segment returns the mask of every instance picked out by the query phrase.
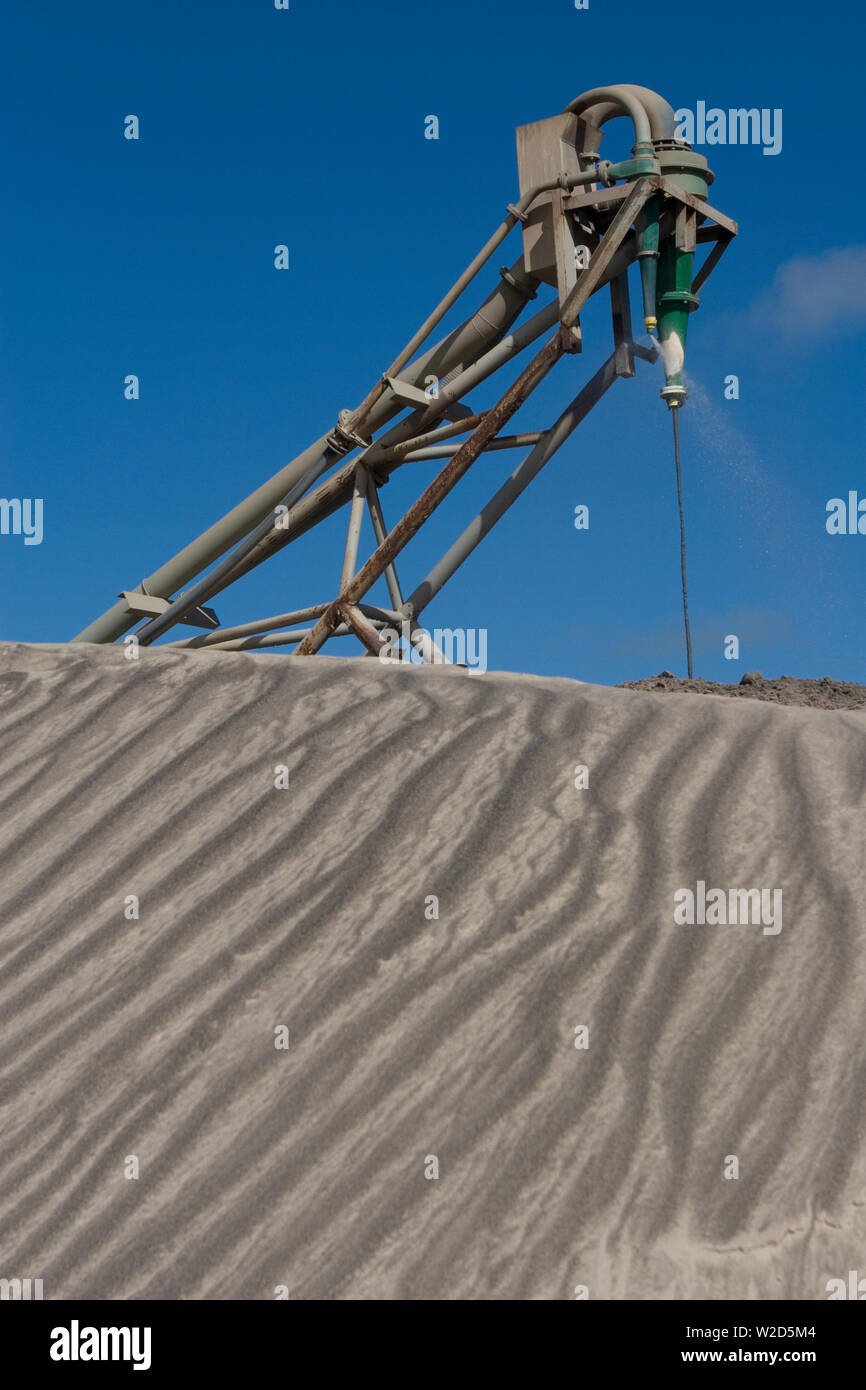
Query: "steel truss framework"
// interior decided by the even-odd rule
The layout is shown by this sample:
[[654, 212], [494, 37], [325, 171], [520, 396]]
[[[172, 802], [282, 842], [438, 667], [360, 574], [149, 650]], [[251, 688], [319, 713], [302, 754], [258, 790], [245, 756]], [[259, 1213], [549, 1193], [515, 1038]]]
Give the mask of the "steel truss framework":
[[[332, 636], [355, 635], [368, 653], [380, 654], [386, 627], [408, 632], [425, 660], [443, 659], [418, 621], [424, 609], [618, 378], [635, 376], [635, 358], [656, 362], [659, 350], [633, 341], [627, 268], [637, 257], [636, 221], [650, 198], [657, 197], [663, 231], [685, 252], [705, 242], [713, 247], [691, 284], [696, 295], [738, 229], [736, 224], [666, 175], [638, 177], [602, 189], [582, 176], [560, 176], [526, 192], [424, 324], [356, 409], [342, 412], [336, 427], [136, 589], [123, 591], [118, 603], [74, 640], [114, 641], [144, 618], [134, 637], [146, 646], [180, 622], [210, 629], [171, 645], [226, 650], [294, 646], [298, 655], [316, 654]], [[444, 355], [435, 348], [404, 372], [424, 342], [509, 233], [527, 217], [542, 192], [559, 199], [559, 211], [578, 215], [590, 227], [594, 247], [586, 265], [570, 275], [570, 286], [557, 279], [558, 298], [512, 332], [512, 324], [535, 293], [538, 279], [525, 272], [523, 259], [500, 272], [510, 305], [495, 339], [474, 356], [466, 351], [432, 398], [417, 384]], [[343, 507], [348, 507], [348, 529], [338, 591], [329, 601], [222, 629], [206, 602]], [[420, 583], [405, 598], [394, 562], [482, 453], [530, 445], [528, 454]], [[582, 351], [579, 316], [588, 299], [605, 286], [609, 286], [614, 350], [551, 426], [540, 433], [502, 434], [504, 427], [562, 356]], [[441, 458], [448, 461], [390, 531], [384, 519], [378, 490], [395, 470], [412, 461]], [[551, 330], [550, 336], [491, 408], [476, 413], [464, 403], [463, 396]], [[370, 516], [377, 547], [359, 567], [358, 553], [364, 511]], [[383, 575], [391, 607], [369, 605], [364, 598]], [[374, 430], [408, 408], [409, 414], [374, 440]]]

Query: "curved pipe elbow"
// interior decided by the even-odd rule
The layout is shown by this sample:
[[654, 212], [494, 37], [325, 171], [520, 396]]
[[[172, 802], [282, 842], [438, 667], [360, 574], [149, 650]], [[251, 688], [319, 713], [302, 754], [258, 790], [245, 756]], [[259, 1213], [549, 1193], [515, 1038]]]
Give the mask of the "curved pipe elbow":
[[628, 91], [634, 94], [647, 113], [649, 119], [653, 141], [674, 139], [676, 130], [676, 118], [674, 109], [663, 97], [648, 88], [632, 84], [620, 84]]
[[651, 144], [653, 138], [650, 119], [641, 100], [632, 88], [620, 85], [609, 87], [602, 87], [590, 90], [577, 98], [566, 107], [566, 111], [579, 115], [584, 115], [592, 108], [604, 107], [610, 109], [599, 118], [605, 120], [618, 113], [626, 114], [631, 118], [634, 128], [636, 145]]

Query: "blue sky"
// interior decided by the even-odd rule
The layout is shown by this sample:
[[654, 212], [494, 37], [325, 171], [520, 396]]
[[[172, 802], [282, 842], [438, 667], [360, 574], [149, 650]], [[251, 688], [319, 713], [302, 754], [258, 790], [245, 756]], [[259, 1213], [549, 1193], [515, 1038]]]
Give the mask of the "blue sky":
[[[767, 157], [758, 145], [701, 147], [717, 177], [710, 199], [741, 225], [691, 320], [687, 367], [694, 393], [681, 416], [696, 673], [736, 681], [745, 670], [866, 680], [866, 536], [828, 536], [826, 502], [855, 489], [864, 498], [864, 336], [866, 307], [862, 180], [863, 8], [852, 2], [688, 6], [596, 0], [579, 12], [571, 0], [420, 5], [292, 0], [289, 12], [252, 0], [242, 4], [39, 4], [7, 8], [0, 61], [4, 194], [0, 225], [0, 493], [44, 500], [43, 544], [0, 535], [1, 637], [35, 642], [65, 641], [330, 426], [340, 408], [355, 405], [494, 229], [517, 190], [514, 126], [555, 114], [585, 88], [628, 81], [655, 88], [674, 105], [782, 109], [782, 152]], [[679, 586], [679, 541], [670, 424], [657, 369], [639, 366], [637, 379], [618, 383], [425, 614], [428, 627], [487, 627], [489, 666], [613, 682], [684, 665]], [[224, 624], [333, 598], [345, 531], [342, 515], [213, 602]], [[401, 559], [407, 593], [522, 456], [508, 452], [483, 457]], [[584, 313], [584, 355], [564, 359], [516, 419], [516, 429], [548, 425], [611, 350], [606, 303]], [[381, 494], [389, 521], [423, 489], [437, 465], [407, 466]], [[516, 231], [444, 326], [470, 314], [520, 248]], [[602, 156], [627, 158], [631, 128], [622, 120], [607, 125]], [[133, 112], [142, 122], [139, 141], [123, 139], [123, 118]], [[723, 659], [723, 637], [740, 636], [741, 660]], [[274, 270], [275, 244], [290, 246], [291, 270]], [[124, 400], [126, 374], [140, 376], [141, 400]], [[572, 526], [577, 503], [590, 506], [589, 532]], [[739, 376], [740, 400], [724, 400], [725, 376]], [[424, 118], [439, 116], [440, 140], [424, 140]]]

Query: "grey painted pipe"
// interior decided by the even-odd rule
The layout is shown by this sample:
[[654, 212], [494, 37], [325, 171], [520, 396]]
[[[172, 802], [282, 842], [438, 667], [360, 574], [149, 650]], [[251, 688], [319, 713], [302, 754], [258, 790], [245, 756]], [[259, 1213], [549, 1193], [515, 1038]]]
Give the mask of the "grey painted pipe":
[[[224, 555], [217, 565], [174, 599], [163, 612], [145, 623], [138, 632], [139, 641], [148, 644], [182, 618], [193, 608], [203, 603], [225, 585], [223, 581], [235, 566], [237, 551]], [[340, 456], [326, 447], [306, 471], [299, 476], [288, 493], [284, 494], [277, 506], [290, 508], [303, 494]], [[272, 528], [274, 508], [269, 508], [264, 517], [246, 537], [241, 548], [251, 548]], [[201, 569], [203, 565], [198, 565], [195, 572]]]
[[[227, 651], [240, 651], [291, 645], [297, 644], [313, 633], [313, 628], [297, 629], [291, 633], [280, 633], [229, 640], [211, 644], [202, 650]], [[347, 625], [341, 625], [334, 631], [333, 636], [343, 637], [355, 634]], [[386, 625], [375, 623], [376, 628]]]
[[[278, 505], [291, 505], [285, 500], [301, 482], [305, 488], [340, 456], [325, 452], [327, 435], [317, 442], [151, 575], [140, 582], [139, 591], [164, 597], [181, 587], [239, 541]], [[502, 334], [496, 304], [511, 313], [517, 300], [516, 317], [538, 280], [526, 275], [518, 261], [515, 276], [517, 286], [503, 281], [464, 328], [478, 335], [476, 354]], [[408, 349], [421, 343], [519, 219], [510, 214], [393, 364], [390, 374], [409, 357]], [[425, 374], [445, 374], [455, 366], [464, 366], [465, 341], [460, 330], [446, 339], [447, 350], [430, 349], [402, 378], [413, 383]], [[79, 633], [72, 641], [113, 641], [138, 622], [122, 600]], [[365, 426], [371, 433], [404, 407], [387, 393], [353, 413], [364, 416]], [[195, 605], [187, 594], [171, 605], [169, 610], [141, 628], [151, 640]], [[530, 206], [540, 192], [559, 183], [555, 179], [530, 190], [517, 202], [520, 209]], [[570, 187], [587, 181], [588, 174], [569, 177]]]
[[[452, 457], [462, 445], [454, 443], [420, 448], [401, 455], [394, 455], [390, 457], [406, 462], [412, 462]], [[485, 448], [484, 452], [515, 448], [536, 443], [543, 435], [539, 432], [531, 432], [512, 436], [501, 436], [489, 441]]]
[[[192, 608], [206, 602], [239, 576], [234, 571], [246, 572], [258, 562], [253, 557], [257, 547], [271, 535], [275, 529], [272, 512], [278, 507], [290, 509], [304, 492], [335, 460], [335, 456], [326, 452], [321, 454], [293, 488], [276, 503], [236, 550], [224, 556], [216, 566], [175, 599], [164, 612], [145, 623], [138, 632], [139, 640], [149, 644], [166, 631]], [[499, 287], [490, 295], [479, 313], [447, 340], [447, 351], [433, 349], [411, 368], [406, 377], [429, 373], [433, 365], [441, 358], [441, 369], [449, 370], [456, 354], [475, 356], [487, 338], [500, 336], [497, 322], [505, 315], [513, 321], [537, 281], [533, 277], [523, 276], [528, 283], [521, 289], [502, 282], [509, 295]], [[369, 423], [377, 427], [405, 407], [389, 394], [372, 408]], [[389, 441], [413, 433], [415, 412], [409, 420], [398, 425], [384, 438]], [[474, 324], [486, 307], [492, 316], [483, 320], [488, 330], [484, 333]], [[471, 343], [466, 342], [462, 330], [468, 327], [471, 333]], [[375, 446], [370, 457], [376, 457]], [[515, 296], [520, 302], [515, 309]]]
[[633, 84], [620, 84], [628, 91], [634, 94], [648, 114], [653, 141], [675, 139], [676, 122], [674, 109], [666, 100], [657, 93], [645, 87]]
[[[195, 540], [138, 585], [141, 591], [163, 597], [177, 590], [265, 521], [276, 507], [293, 505], [298, 487], [304, 492], [340, 455], [326, 449], [326, 435]], [[478, 336], [474, 353], [482, 351], [485, 344], [501, 336], [495, 304], [509, 314], [518, 300], [517, 314], [538, 281], [526, 275], [518, 261], [518, 285], [503, 281], [464, 328]], [[518, 220], [512, 212], [411, 341], [418, 345], [446, 311], [462, 291]], [[447, 340], [447, 351], [432, 349], [403, 376], [413, 383], [426, 374], [445, 374], [455, 366], [465, 366], [463, 358], [468, 346], [460, 329]], [[73, 641], [111, 642], [135, 625], [138, 620], [121, 600], [76, 636]], [[152, 641], [199, 602], [203, 602], [207, 584], [204, 579], [174, 600], [165, 612], [141, 627], [140, 638]], [[371, 433], [404, 407], [388, 393], [376, 397], [377, 388], [353, 416], [364, 415], [365, 428]], [[559, 185], [560, 179], [543, 183], [525, 193], [516, 206], [528, 208], [542, 190]], [[573, 187], [591, 180], [592, 175], [586, 173], [563, 180]], [[226, 573], [243, 557], [237, 556], [232, 563], [217, 567]], [[248, 542], [251, 550], [260, 538], [257, 534]], [[405, 360], [408, 354], [405, 349], [394, 365]], [[491, 310], [489, 320], [483, 309]]]
[[165, 649], [197, 649], [204, 646], [211, 646], [218, 642], [255, 635], [270, 630], [291, 627], [298, 623], [318, 619], [327, 607], [326, 603], [236, 625], [230, 627], [165, 644]]
[[[302, 478], [322, 455], [327, 440], [322, 437], [200, 536], [140, 583], [137, 588], [142, 592], [162, 597], [179, 587], [245, 535], [254, 524], [275, 505], [277, 500]], [[78, 634], [72, 641], [95, 642], [113, 641], [140, 621], [137, 616], [129, 613], [125, 600], [121, 600]]]
[[[540, 280], [524, 271], [522, 255], [507, 271], [514, 283], [502, 276], [494, 289], [471, 317], [430, 348], [400, 374], [399, 379], [414, 385], [422, 383], [430, 374], [442, 378], [456, 368], [465, 366], [474, 361], [503, 335], [513, 324], [535, 294]], [[371, 434], [406, 407], [387, 393], [371, 410], [368, 418], [367, 429]]]
[[541, 182], [522, 195], [506, 217], [437, 307], [356, 409], [350, 413], [346, 427], [352, 431], [372, 433], [369, 422], [376, 406], [387, 392], [385, 377], [396, 376], [445, 315], [448, 310], [520, 219], [520, 214], [528, 209], [541, 193], [558, 187], [569, 188], [596, 180], [592, 172], [586, 171], [576, 175], [559, 174], [554, 179]]
[[[290, 633], [277, 633], [265, 635], [265, 629], [259, 628], [260, 635], [253, 634], [248, 637], [221, 641], [214, 641], [204, 644], [205, 648], [219, 651], [236, 650], [249, 650], [295, 644], [313, 633], [314, 629], [297, 629]], [[402, 615], [398, 612], [380, 609], [366, 605], [357, 605], [371, 626], [376, 630], [392, 626], [401, 621]], [[341, 624], [334, 632], [334, 636], [357, 635], [346, 625]], [[221, 635], [217, 632], [210, 634], [215, 639]]]
[[[276, 629], [285, 628], [320, 617], [328, 607], [326, 603], [303, 609], [259, 619], [242, 624], [165, 644], [165, 650], [194, 649], [218, 645], [225, 641], [259, 634]], [[400, 619], [400, 613], [395, 610], [387, 610], [374, 605], [360, 604], [359, 608], [365, 616], [387, 623]]]
[[[664, 98], [649, 89], [632, 84], [620, 84], [617, 89], [630, 92], [642, 105], [648, 116], [653, 141], [675, 139], [676, 122], [674, 109]], [[592, 125], [600, 127], [614, 117], [627, 114], [619, 101], [602, 101], [581, 110], [580, 114]], [[576, 100], [581, 103], [582, 98]]]
[[[324, 482], [320, 488], [282, 518], [283, 526], [278, 530], [270, 517], [262, 524], [253, 538], [254, 544], [240, 556], [235, 551], [188, 591], [185, 599], [194, 596], [199, 603], [205, 602], [218, 592], [342, 506], [353, 487], [354, 464], [350, 464], [345, 470]], [[428, 418], [437, 419], [447, 407], [550, 329], [559, 319], [559, 305], [554, 300], [511, 334], [503, 338], [444, 388], [425, 412], [418, 411], [396, 425], [359, 457], [369, 469], [376, 466], [390, 447], [413, 436], [426, 426]], [[167, 611], [141, 629], [141, 634], [153, 632], [156, 625], [163, 631], [167, 616]]]
[[[304, 490], [340, 456], [327, 449], [324, 436], [139, 585], [141, 591], [162, 596], [173, 592], [237, 543], [278, 505], [292, 505], [299, 487]], [[537, 282], [526, 276], [517, 262], [517, 273], [523, 276], [516, 287], [504, 281], [463, 328], [471, 336], [477, 333], [476, 353], [503, 331], [496, 323], [501, 314], [492, 313], [493, 323], [482, 310], [497, 303], [509, 314], [517, 300], [516, 317]], [[443, 374], [456, 365], [465, 365], [466, 340], [461, 329], [446, 339], [447, 350], [432, 348], [404, 377], [415, 382], [424, 373]], [[136, 624], [138, 618], [128, 612], [125, 601], [120, 601], [78, 634], [74, 641], [113, 641]], [[203, 598], [194, 598], [194, 593], [205, 593], [205, 580], [176, 600], [165, 613], [143, 626], [141, 636], [152, 640]], [[643, 132], [639, 103], [615, 89], [599, 89], [576, 100], [579, 106], [590, 104], [590, 98], [619, 100], [635, 121], [636, 138]], [[403, 407], [387, 395], [371, 406], [366, 419], [371, 432]], [[463, 288], [517, 220], [510, 214], [501, 237], [497, 232], [458, 283]], [[546, 184], [525, 193], [517, 206], [529, 206]], [[586, 174], [569, 178], [571, 187], [587, 181], [591, 176]], [[437, 321], [437, 309], [426, 324]], [[235, 557], [226, 573], [241, 557]], [[412, 342], [424, 340], [418, 334]]]
[[[252, 556], [225, 581], [230, 583], [279, 549], [304, 534], [344, 506], [352, 492], [352, 464], [324, 481], [316, 490], [297, 504], [285, 519], [286, 529], [273, 537], [277, 544], [271, 544], [259, 558]], [[554, 301], [472, 364], [462, 375], [441, 392], [437, 405], [441, 405], [453, 386], [458, 399], [554, 324], [558, 318], [558, 304]], [[376, 467], [395, 444], [409, 441], [418, 427], [418, 416], [414, 415], [396, 425], [362, 456], [368, 465]], [[602, 286], [619, 275], [635, 260], [636, 242], [633, 232], [613, 257], [602, 281]], [[398, 464], [383, 463], [384, 470], [390, 474], [402, 461], [402, 455]]]
[[355, 575], [363, 518], [367, 503], [368, 473], [362, 462], [358, 462], [355, 467], [355, 479], [340, 584], [341, 592]]
[[[368, 475], [367, 488], [368, 507], [377, 547], [386, 539], [387, 530], [376, 485], [374, 479]], [[392, 562], [385, 568], [385, 578], [392, 606], [396, 609], [402, 607], [403, 599], [396, 568]]]
[[439, 390], [439, 394], [421, 418], [421, 427], [425, 428], [442, 414], [447, 405], [459, 402], [463, 396], [557, 323], [560, 316], [560, 304], [554, 299], [512, 334], [503, 338], [456, 377]]
[[[308, 480], [323, 458], [327, 436], [323, 436], [201, 535], [136, 586], [140, 591], [163, 597], [170, 595], [237, 543], [276, 508], [301, 480]], [[442, 375], [480, 354], [512, 324], [532, 295], [538, 280], [523, 271], [522, 257], [511, 270], [516, 286], [503, 278], [468, 322], [456, 329], [403, 374], [402, 378], [413, 384], [429, 374]], [[130, 614], [123, 599], [80, 632], [72, 641], [106, 642], [115, 640], [139, 621], [138, 616]], [[370, 424], [374, 430], [405, 408], [389, 394], [371, 410]], [[333, 454], [325, 466], [339, 457]]]
[[496, 228], [496, 230], [451, 288], [357, 408], [351, 413], [347, 428], [356, 431], [373, 432], [369, 422], [377, 405], [386, 393], [385, 377], [402, 375], [402, 370], [498, 247], [505, 239], [518, 219], [512, 213]]
[[617, 85], [609, 87], [600, 87], [584, 93], [568, 105], [565, 110], [580, 115], [584, 114], [588, 109], [600, 103], [612, 103], [619, 106], [632, 119], [635, 133], [635, 144], [652, 144], [652, 133], [649, 117], [641, 101], [628, 87]]

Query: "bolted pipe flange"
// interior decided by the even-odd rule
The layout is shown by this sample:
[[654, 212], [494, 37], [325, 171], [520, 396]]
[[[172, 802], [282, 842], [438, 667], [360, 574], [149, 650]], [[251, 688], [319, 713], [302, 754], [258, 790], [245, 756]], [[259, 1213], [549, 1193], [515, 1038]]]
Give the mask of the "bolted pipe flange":
[[345, 428], [345, 423], [352, 415], [351, 411], [345, 409], [340, 411], [337, 423], [326, 438], [327, 447], [333, 452], [340, 456], [344, 456], [356, 448], [368, 448], [371, 441], [352, 431]]

